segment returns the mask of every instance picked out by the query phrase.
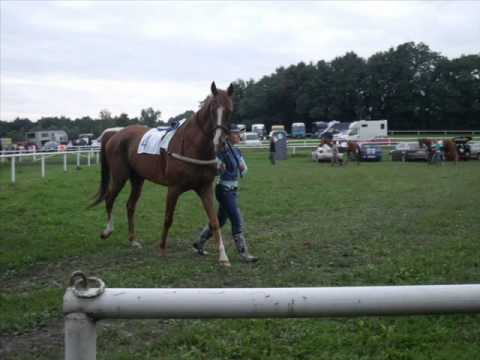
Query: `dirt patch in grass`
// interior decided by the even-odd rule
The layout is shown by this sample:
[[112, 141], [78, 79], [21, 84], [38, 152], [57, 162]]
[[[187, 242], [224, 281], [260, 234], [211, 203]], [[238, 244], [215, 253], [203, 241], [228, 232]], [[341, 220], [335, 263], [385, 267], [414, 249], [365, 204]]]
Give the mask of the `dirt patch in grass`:
[[58, 320], [50, 322], [47, 326], [34, 329], [26, 333], [3, 336], [0, 336], [0, 358], [5, 359], [17, 359], [46, 358], [55, 359], [62, 358], [64, 343], [63, 327], [64, 329], [63, 321]]
[[13, 291], [17, 292], [28, 291], [37, 288], [53, 287], [54, 288], [66, 288], [69, 282], [69, 278], [72, 272], [78, 270], [88, 269], [87, 276], [95, 276], [113, 269], [129, 267], [144, 261], [146, 257], [152, 257], [157, 255], [152, 253], [153, 249], [131, 249], [126, 249], [120, 252], [112, 253], [104, 253], [96, 255], [70, 257], [59, 262], [55, 263], [39, 263], [27, 269], [20, 271], [11, 271], [3, 275], [0, 279], [0, 287], [9, 292]]

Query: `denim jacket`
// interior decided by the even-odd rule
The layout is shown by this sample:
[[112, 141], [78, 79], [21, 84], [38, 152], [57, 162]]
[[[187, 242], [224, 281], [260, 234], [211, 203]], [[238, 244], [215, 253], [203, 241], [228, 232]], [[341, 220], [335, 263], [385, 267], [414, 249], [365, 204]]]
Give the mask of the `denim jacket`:
[[[217, 157], [220, 162], [224, 166], [224, 170], [219, 172], [220, 178], [218, 183], [234, 187], [238, 186], [238, 178], [242, 177], [246, 174], [247, 170], [247, 166], [239, 148], [233, 147], [227, 147], [222, 151], [217, 154]], [[242, 166], [243, 170], [240, 169]]]

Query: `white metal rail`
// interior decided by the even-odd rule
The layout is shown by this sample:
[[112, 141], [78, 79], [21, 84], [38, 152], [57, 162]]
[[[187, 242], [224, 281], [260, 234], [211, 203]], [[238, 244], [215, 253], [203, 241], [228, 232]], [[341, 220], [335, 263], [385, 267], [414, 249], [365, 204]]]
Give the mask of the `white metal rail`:
[[[2, 151], [0, 154], [0, 162], [4, 162], [9, 158], [11, 169], [11, 182], [16, 183], [16, 172], [17, 158], [20, 163], [24, 158], [31, 157], [35, 161], [40, 161], [41, 165], [41, 175], [43, 179], [46, 175], [45, 159], [56, 156], [63, 156], [63, 168], [66, 173], [68, 166], [68, 154], [76, 154], [76, 167], [81, 167], [81, 157], [87, 158], [87, 166], [91, 166], [93, 158], [97, 165], [99, 162], [99, 156], [100, 148], [96, 147], [86, 147], [73, 151], [34, 152], [22, 151]], [[311, 149], [315, 148], [319, 145], [320, 139], [307, 139], [303, 140], [289, 140], [287, 146], [294, 156], [296, 153], [297, 149]], [[393, 146], [399, 142], [412, 141], [419, 140], [416, 138], [389, 138], [382, 142], [374, 141], [364, 143], [371, 143], [376, 144], [382, 147], [389, 147]], [[246, 150], [264, 150], [269, 149], [269, 142], [262, 142], [261, 145], [251, 146], [239, 143], [238, 148]]]
[[65, 319], [65, 360], [91, 360], [96, 358], [96, 321], [103, 319], [119, 319], [174, 318], [190, 319], [207, 318], [284, 318], [307, 317], [342, 317], [392, 315], [415, 315], [469, 313], [480, 313], [480, 284], [456, 285], [386, 286], [362, 287], [288, 288], [223, 288], [143, 289], [133, 288], [103, 289], [99, 287], [88, 289], [87, 284], [96, 281], [102, 284], [101, 280], [93, 278], [87, 280], [82, 273], [76, 272], [83, 278], [71, 282], [75, 285], [66, 289], [63, 308]]
[[81, 166], [81, 157], [86, 158], [87, 166], [91, 166], [93, 161], [98, 165], [99, 159], [99, 149], [87, 149], [72, 151], [38, 152], [34, 152], [6, 153], [0, 154], [0, 161], [3, 162], [7, 159], [10, 159], [11, 177], [11, 182], [16, 183], [16, 174], [17, 158], [19, 163], [26, 158], [32, 158], [34, 162], [40, 161], [41, 167], [41, 176], [43, 179], [46, 175], [46, 159], [58, 156], [63, 156], [63, 169], [66, 173], [68, 170], [68, 159], [69, 155], [76, 155], [76, 166], [77, 168]]

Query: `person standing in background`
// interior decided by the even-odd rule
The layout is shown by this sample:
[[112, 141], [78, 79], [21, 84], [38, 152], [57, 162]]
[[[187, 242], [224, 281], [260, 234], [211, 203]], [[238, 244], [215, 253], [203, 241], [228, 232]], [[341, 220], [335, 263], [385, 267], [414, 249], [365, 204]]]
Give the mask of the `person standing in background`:
[[275, 138], [273, 135], [270, 140], [270, 145], [269, 158], [271, 162], [272, 165], [274, 165], [276, 164], [276, 160], [275, 158], [276, 154], [275, 143]]

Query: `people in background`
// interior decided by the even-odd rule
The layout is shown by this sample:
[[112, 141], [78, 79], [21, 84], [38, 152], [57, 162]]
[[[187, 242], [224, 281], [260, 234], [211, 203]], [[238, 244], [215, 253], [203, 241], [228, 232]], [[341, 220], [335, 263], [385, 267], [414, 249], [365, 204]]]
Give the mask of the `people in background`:
[[270, 145], [269, 158], [271, 162], [272, 165], [274, 165], [276, 164], [276, 160], [275, 158], [276, 156], [275, 141], [276, 143], [275, 138], [273, 135], [270, 140]]
[[442, 163], [443, 159], [443, 142], [440, 140], [436, 142], [433, 148], [434, 152], [432, 158], [432, 162], [433, 164]]
[[332, 141], [331, 143], [332, 155], [331, 162], [331, 166], [340, 165], [342, 165], [342, 163], [340, 159], [339, 158], [339, 150], [336, 141]]

